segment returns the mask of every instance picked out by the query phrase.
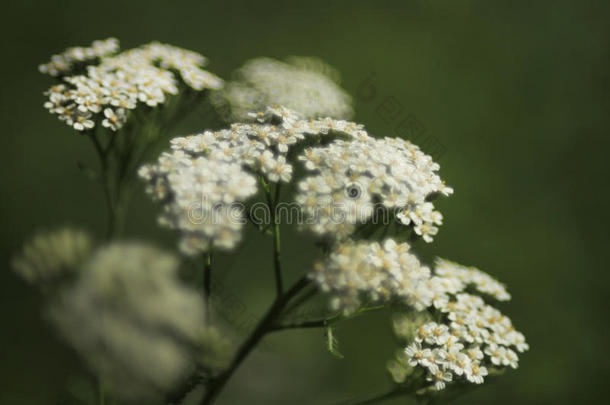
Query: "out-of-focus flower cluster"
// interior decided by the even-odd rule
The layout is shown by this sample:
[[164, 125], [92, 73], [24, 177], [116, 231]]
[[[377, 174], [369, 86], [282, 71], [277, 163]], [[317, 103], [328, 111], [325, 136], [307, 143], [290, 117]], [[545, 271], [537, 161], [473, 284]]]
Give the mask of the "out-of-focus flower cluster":
[[92, 43], [90, 47], [70, 47], [60, 54], [53, 55], [48, 63], [42, 64], [38, 67], [40, 72], [55, 77], [63, 76], [71, 72], [77, 65], [92, 62], [103, 57], [116, 53], [119, 49], [119, 41], [115, 38], [109, 38], [105, 40], [97, 40]]
[[70, 277], [89, 256], [93, 248], [93, 242], [90, 236], [85, 232], [68, 228], [60, 230], [40, 233], [24, 246], [22, 253], [13, 260], [13, 269], [28, 282], [38, 287], [44, 288], [50, 283], [59, 282], [66, 277]]
[[336, 70], [316, 58], [298, 57], [293, 57], [284, 62], [268, 58], [260, 58], [252, 59], [236, 71], [236, 80], [227, 83], [222, 90], [212, 95], [212, 101], [224, 115], [228, 122], [244, 122], [251, 119], [249, 112], [254, 111], [263, 111], [267, 106], [282, 105], [296, 112], [300, 118], [311, 118], [330, 117], [340, 119], [350, 118], [353, 114], [351, 97], [339, 86], [339, 75]]
[[122, 242], [109, 245], [98, 250], [82, 269], [80, 276], [74, 284], [61, 292], [51, 306], [50, 317], [66, 340], [78, 351], [107, 388], [125, 400], [138, 400], [158, 398], [175, 386], [178, 381], [194, 370], [194, 355], [197, 351], [204, 320], [204, 304], [201, 295], [180, 283], [177, 277], [178, 260], [173, 256], [143, 244]]
[[14, 259], [14, 270], [27, 281], [41, 288], [46, 294], [46, 314], [65, 340], [78, 352], [106, 389], [125, 401], [153, 401], [162, 397], [181, 383], [183, 378], [192, 375], [196, 368], [201, 376], [213, 374], [226, 365], [232, 350], [227, 339], [205, 320], [205, 304], [200, 294], [180, 281], [178, 274], [179, 261], [177, 257], [146, 244], [133, 242], [116, 242], [98, 247], [87, 233], [67, 228], [39, 234], [26, 244], [22, 253]]
[[97, 41], [89, 48], [70, 48], [60, 55], [55, 55], [49, 63], [40, 66], [40, 71], [61, 78], [61, 83], [53, 86], [44, 94], [48, 96], [48, 101], [44, 104], [47, 109], [79, 132], [91, 129], [100, 124], [113, 131], [120, 129], [126, 121], [130, 111], [135, 109], [140, 105], [155, 107], [166, 102], [167, 98], [179, 94], [181, 87], [180, 81], [193, 90], [216, 89], [222, 87], [222, 80], [202, 68], [206, 63], [206, 59], [198, 53], [155, 42], [116, 54], [119, 47], [117, 39], [110, 39], [103, 41]]
[[514, 328], [510, 319], [495, 308], [485, 303], [482, 297], [464, 291], [472, 285], [477, 291], [501, 301], [509, 300], [510, 296], [499, 282], [477, 269], [469, 268], [444, 260], [439, 259], [429, 283], [433, 304], [428, 310], [437, 321], [417, 323], [413, 314], [399, 315], [395, 321], [395, 330], [398, 336], [408, 342], [405, 351], [389, 364], [389, 369], [397, 383], [403, 383], [416, 368], [425, 370], [426, 378], [438, 390], [444, 389], [447, 383], [459, 377], [471, 383], [482, 384], [487, 375], [507, 367], [517, 368], [519, 359], [516, 352], [523, 352], [529, 349], [523, 334]]

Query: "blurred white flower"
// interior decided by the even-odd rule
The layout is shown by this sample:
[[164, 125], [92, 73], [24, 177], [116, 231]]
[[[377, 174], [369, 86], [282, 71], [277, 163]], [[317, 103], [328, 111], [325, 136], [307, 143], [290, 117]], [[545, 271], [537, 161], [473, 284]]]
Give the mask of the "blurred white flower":
[[194, 356], [204, 319], [204, 304], [201, 295], [180, 283], [177, 276], [178, 261], [175, 257], [147, 245], [125, 242], [112, 244], [100, 249], [83, 268], [79, 278], [72, 286], [61, 293], [51, 307], [50, 316], [67, 342], [73, 346], [104, 384], [116, 395], [126, 400], [148, 401], [161, 396], [194, 369]]
[[253, 111], [263, 111], [266, 107], [274, 105], [282, 105], [292, 110], [301, 118], [311, 118], [330, 117], [340, 119], [350, 118], [353, 114], [351, 97], [338, 85], [339, 75], [334, 69], [315, 58], [293, 57], [286, 62], [265, 58], [257, 58], [249, 61], [236, 71], [236, 80], [227, 83], [223, 89], [212, 94], [212, 101], [221, 111], [225, 111], [225, 118], [231, 122], [243, 122], [250, 119], [249, 113]]
[[119, 47], [118, 39], [112, 38], [104, 40], [100, 40], [94, 41], [90, 47], [74, 47], [66, 49], [63, 53], [52, 56], [51, 61], [45, 64], [41, 64], [39, 67], [40, 72], [54, 76], [60, 76], [69, 73], [75, 64], [83, 62], [93, 62], [96, 58], [100, 58], [109, 55], [118, 51]]
[[22, 253], [15, 257], [13, 261], [13, 268], [20, 276], [30, 283], [43, 288], [50, 284], [71, 276], [78, 270], [82, 263], [87, 260], [93, 249], [93, 241], [87, 233], [77, 230], [67, 228], [54, 231], [41, 233], [36, 236], [24, 246]]

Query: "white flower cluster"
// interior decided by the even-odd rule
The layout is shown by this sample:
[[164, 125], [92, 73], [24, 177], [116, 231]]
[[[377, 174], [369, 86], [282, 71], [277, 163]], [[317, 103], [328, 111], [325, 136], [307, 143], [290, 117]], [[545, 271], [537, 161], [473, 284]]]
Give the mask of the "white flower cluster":
[[361, 127], [342, 121], [329, 123], [327, 130], [334, 130], [351, 136], [348, 140], [339, 139], [325, 146], [308, 148], [299, 159], [305, 162], [305, 167], [316, 174], [301, 181], [296, 201], [303, 206], [311, 230], [318, 234], [327, 234], [342, 238], [352, 233], [358, 223], [364, 223], [378, 213], [377, 208], [392, 210], [403, 225], [413, 225], [414, 231], [427, 242], [431, 242], [438, 231], [437, 225], [441, 225], [443, 217], [426, 198], [438, 193], [446, 196], [453, 193], [453, 189], [447, 186], [436, 173], [440, 166], [416, 146], [400, 138], [372, 138]]
[[[500, 300], [509, 300], [510, 296], [503, 285], [478, 269], [465, 267], [442, 259], [437, 260], [434, 274], [413, 255], [407, 243], [397, 243], [392, 239], [387, 239], [381, 244], [374, 242], [348, 242], [337, 245], [323, 261], [316, 263], [310, 277], [323, 291], [331, 296], [330, 309], [349, 315], [371, 303], [401, 303], [415, 309], [415, 312], [398, 319], [395, 323], [395, 329], [398, 335], [412, 341], [405, 350], [405, 356], [399, 356], [398, 361], [390, 363], [390, 370], [398, 382], [403, 382], [407, 375], [407, 367], [421, 366], [427, 370], [427, 378], [439, 390], [456, 376], [462, 376], [469, 382], [480, 384], [488, 373], [488, 367], [517, 367], [518, 359], [516, 352], [522, 352], [528, 349], [524, 336], [513, 327], [510, 319], [488, 304], [481, 297], [464, 292], [471, 285], [478, 291]], [[438, 322], [430, 322], [420, 315], [424, 309], [438, 315], [433, 318], [442, 320]], [[413, 330], [413, 324], [421, 324], [417, 329]]]
[[[486, 273], [476, 268], [464, 266], [445, 259], [437, 258], [435, 265], [435, 273], [438, 277], [435, 280], [445, 285], [447, 292], [460, 291], [469, 285], [473, 285], [477, 291], [488, 295], [500, 301], [509, 301], [511, 297], [504, 285]], [[451, 288], [445, 283], [451, 283], [454, 285]]]
[[[298, 157], [313, 174], [305, 177], [299, 184], [295, 200], [303, 210], [308, 228], [320, 235], [333, 235], [338, 238], [351, 234], [358, 223], [365, 222], [373, 213], [372, 204], [379, 199], [385, 208], [395, 208], [400, 215], [409, 211], [409, 221], [415, 224], [415, 231], [429, 241], [443, 218], [425, 199], [433, 193], [452, 194], [452, 189], [446, 186], [436, 173], [439, 166], [415, 146], [400, 139], [376, 139], [369, 136], [359, 124], [330, 118], [315, 120], [302, 120], [292, 111], [283, 107], [267, 107], [264, 113], [250, 114], [257, 120], [252, 123], [233, 124], [227, 129], [176, 138], [171, 141], [172, 152], [163, 153], [156, 164], [144, 166], [138, 174], [148, 183], [147, 192], [164, 205], [161, 223], [183, 233], [181, 245], [185, 253], [192, 254], [212, 247], [233, 248], [239, 240], [243, 222], [242, 217], [235, 209], [230, 209], [231, 204], [244, 201], [256, 193], [254, 173], [262, 176], [270, 182], [290, 182], [294, 169], [288, 158], [289, 149], [303, 139], [333, 135], [346, 138], [332, 141], [329, 145], [308, 148]], [[192, 208], [199, 209], [198, 220], [194, 220]], [[358, 195], [352, 195], [353, 187], [358, 187]]]
[[201, 140], [207, 137], [208, 145], [199, 144], [210, 153], [198, 155], [179, 149], [180, 139], [173, 139], [172, 146], [176, 149], [172, 152], [164, 152], [155, 164], [142, 167], [138, 173], [147, 183], [146, 191], [156, 200], [162, 203], [163, 210], [159, 220], [162, 225], [179, 231], [181, 236], [180, 248], [183, 253], [191, 255], [208, 250], [212, 247], [228, 249], [233, 248], [240, 239], [243, 225], [243, 212], [233, 204], [247, 199], [256, 193], [256, 178], [243, 170], [242, 166], [234, 161], [230, 154], [225, 155], [213, 133], [206, 133]]
[[[46, 66], [40, 70], [55, 75], [62, 74], [63, 83], [53, 86], [44, 94], [50, 98], [43, 106], [78, 131], [82, 131], [94, 128], [99, 123], [113, 131], [120, 129], [126, 123], [128, 112], [140, 105], [152, 107], [165, 103], [168, 96], [180, 93], [180, 84], [173, 71], [177, 71], [185, 84], [196, 91], [221, 88], [223, 84], [222, 80], [201, 68], [207, 60], [200, 54], [172, 46], [155, 42], [111, 56], [106, 56], [105, 49], [115, 51], [119, 47], [116, 39], [99, 42], [93, 49], [100, 55], [86, 67], [86, 74], [74, 74], [71, 64], [66, 65], [64, 70]], [[67, 55], [95, 52], [77, 52], [69, 49]]]
[[[289, 182], [292, 178], [293, 166], [286, 160], [289, 148], [307, 135], [319, 134], [320, 130], [314, 123], [299, 120], [295, 114], [282, 107], [268, 107], [265, 113], [254, 114], [258, 122], [242, 124], [234, 124], [228, 129], [175, 138], [171, 142], [172, 151], [163, 153], [155, 164], [143, 166], [138, 173], [147, 183], [147, 191], [153, 198], [163, 204], [163, 212], [160, 219], [162, 224], [178, 231], [182, 234], [180, 245], [185, 254], [194, 254], [215, 247], [227, 249], [233, 248], [240, 239], [244, 213], [232, 204], [246, 200], [257, 192], [256, 178], [252, 173], [259, 174], [272, 182]], [[279, 121], [277, 125], [270, 122]]]
[[428, 284], [434, 296], [433, 305], [440, 313], [442, 321], [425, 323], [417, 328], [414, 333], [404, 333], [404, 326], [398, 321], [397, 334], [413, 339], [405, 350], [406, 357], [401, 358], [404, 366], [421, 367], [427, 369], [427, 380], [432, 382], [437, 390], [445, 388], [446, 383], [459, 376], [472, 383], [481, 384], [491, 368], [497, 369], [509, 366], [516, 369], [518, 365], [518, 352], [527, 351], [529, 347], [523, 335], [514, 328], [510, 319], [495, 308], [487, 304], [481, 297], [463, 292], [470, 285], [474, 285], [477, 290], [490, 295], [499, 300], [508, 300], [510, 297], [503, 286], [493, 278], [477, 269], [468, 268], [443, 260], [438, 259], [434, 275]]
[[[251, 172], [263, 174], [270, 182], [290, 181], [293, 167], [286, 162], [288, 147], [304, 136], [289, 127], [297, 119], [289, 110], [269, 108], [266, 114], [258, 114], [259, 123], [245, 124], [234, 124], [228, 129], [171, 139], [172, 152], [164, 152], [155, 164], [142, 166], [139, 171], [139, 176], [147, 182], [146, 192], [163, 205], [163, 212], [160, 218], [162, 224], [181, 233], [180, 249], [186, 254], [195, 254], [213, 247], [231, 249], [239, 242], [244, 221], [242, 211], [234, 204], [245, 200], [257, 193], [256, 178]], [[264, 122], [273, 118], [283, 118], [283, 123], [279, 126]]]
[[51, 307], [50, 316], [64, 337], [83, 357], [105, 386], [122, 399], [142, 401], [160, 397], [195, 368], [191, 359], [196, 351], [204, 319], [204, 302], [199, 294], [179, 282], [177, 274], [178, 261], [175, 257], [149, 246], [135, 243], [114, 243], [98, 250], [85, 265], [77, 282], [61, 294]]
[[48, 63], [39, 65], [39, 70], [41, 73], [48, 74], [55, 77], [64, 75], [70, 73], [76, 65], [83, 63], [92, 62], [98, 59], [117, 52], [119, 49], [119, 41], [115, 38], [109, 38], [105, 40], [97, 40], [92, 43], [90, 47], [73, 47], [66, 49], [63, 53], [59, 54], [53, 55]]
[[55, 231], [40, 233], [24, 246], [22, 253], [14, 259], [13, 266], [16, 272], [28, 282], [44, 288], [45, 284], [60, 281], [74, 273], [88, 257], [93, 248], [93, 242], [90, 236], [82, 231], [67, 228]]
[[[233, 248], [240, 239], [243, 225], [243, 213], [232, 204], [246, 200], [257, 192], [256, 178], [252, 173], [259, 174], [272, 182], [289, 182], [292, 178], [293, 166], [286, 160], [289, 148], [307, 135], [315, 135], [321, 132], [314, 122], [302, 121], [291, 111], [282, 107], [268, 107], [264, 113], [252, 114], [258, 122], [232, 125], [227, 129], [175, 138], [171, 142], [172, 151], [163, 153], [155, 164], [143, 166], [138, 173], [147, 183], [146, 192], [163, 204], [163, 212], [160, 219], [163, 225], [179, 230], [182, 235], [180, 246], [183, 253], [192, 254], [215, 247], [227, 249]], [[276, 126], [272, 121], [280, 121]]]
[[265, 58], [257, 58], [249, 61], [236, 71], [237, 80], [230, 82], [220, 91], [212, 94], [212, 101], [220, 109], [227, 109], [227, 119], [231, 122], [243, 122], [250, 119], [249, 112], [264, 110], [267, 106], [282, 105], [296, 112], [300, 118], [308, 118], [331, 117], [341, 119], [350, 118], [353, 114], [351, 97], [338, 85], [338, 73], [332, 68], [315, 58], [298, 57], [290, 59], [286, 62]]
[[430, 270], [421, 264], [415, 255], [410, 252], [410, 246], [406, 243], [396, 243], [393, 239], [388, 239], [381, 245], [376, 242], [349, 242], [340, 245], [322, 262], [317, 262], [310, 276], [322, 291], [331, 295], [330, 305], [332, 310], [338, 310], [347, 315], [356, 311], [365, 303], [385, 303], [391, 300], [396, 300], [420, 310], [429, 306], [431, 302], [428, 283], [430, 279]]

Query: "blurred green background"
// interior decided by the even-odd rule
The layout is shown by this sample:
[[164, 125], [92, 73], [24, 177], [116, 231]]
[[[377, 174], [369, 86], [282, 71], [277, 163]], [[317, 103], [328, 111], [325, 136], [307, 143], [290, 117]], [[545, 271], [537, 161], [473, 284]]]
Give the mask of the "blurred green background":
[[[76, 161], [95, 162], [92, 147], [44, 110], [42, 93], [52, 81], [37, 72], [37, 65], [68, 46], [89, 44], [93, 40], [116, 35], [126, 49], [155, 39], [198, 51], [211, 58], [210, 70], [225, 78], [246, 60], [258, 56], [317, 55], [342, 72], [344, 86], [356, 99], [357, 120], [378, 136], [395, 136], [399, 118], [390, 121], [377, 108], [388, 98], [420, 126], [417, 142], [440, 160], [442, 176], [457, 192], [438, 204], [446, 219], [433, 245], [415, 247], [426, 260], [438, 255], [486, 270], [508, 285], [514, 300], [501, 307], [527, 337], [532, 349], [523, 356], [519, 369], [456, 400], [461, 404], [588, 403], [603, 397], [608, 378], [607, 321], [608, 283], [607, 254], [609, 113], [610, 3], [599, 1], [338, 1], [276, 2], [263, 1], [17, 1], [2, 2], [2, 70], [0, 158], [0, 240], [0, 404], [52, 404], [79, 371], [79, 361], [42, 320], [39, 298], [10, 272], [9, 258], [35, 230], [73, 223], [102, 235], [105, 211], [100, 190], [76, 170]], [[290, 331], [272, 336], [244, 365], [219, 399], [218, 404], [322, 404], [384, 390], [389, 383], [383, 366], [395, 349], [387, 316], [381, 314], [341, 325], [337, 332], [345, 359], [335, 360], [324, 350], [322, 331]], [[217, 259], [226, 269], [219, 275], [224, 297], [237, 302], [233, 324], [256, 317], [271, 297], [270, 256], [262, 245], [270, 242], [250, 235], [235, 254]], [[129, 216], [128, 235], [173, 247], [172, 234], [155, 226], [156, 207], [139, 194]], [[291, 278], [308, 269], [311, 252], [293, 235], [284, 244]], [[175, 135], [202, 128], [202, 120], [196, 113]]]

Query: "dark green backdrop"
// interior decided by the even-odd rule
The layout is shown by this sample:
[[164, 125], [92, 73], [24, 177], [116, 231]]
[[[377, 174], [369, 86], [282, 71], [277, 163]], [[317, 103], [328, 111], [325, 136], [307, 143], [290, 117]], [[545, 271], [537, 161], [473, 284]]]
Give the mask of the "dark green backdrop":
[[[400, 105], [400, 113], [420, 126], [414, 134], [425, 150], [440, 156], [441, 174], [456, 190], [455, 195], [439, 203], [446, 220], [434, 244], [416, 247], [427, 260], [436, 254], [484, 269], [508, 284], [514, 299], [503, 307], [532, 344], [517, 370], [459, 399], [457, 403], [586, 403], [604, 395], [608, 377], [607, 322], [608, 281], [607, 254], [607, 179], [610, 33], [608, 1], [309, 1], [305, 2], [263, 1], [18, 1], [2, 1], [1, 125], [0, 148], [0, 261], [0, 404], [51, 404], [59, 391], [78, 371], [78, 360], [40, 319], [40, 299], [10, 273], [8, 258], [34, 230], [72, 223], [103, 233], [104, 209], [100, 191], [77, 171], [76, 162], [95, 159], [90, 145], [44, 111], [42, 91], [52, 82], [37, 72], [37, 65], [67, 46], [88, 44], [94, 39], [117, 36], [126, 48], [156, 39], [202, 52], [211, 59], [210, 70], [224, 77], [246, 60], [256, 56], [317, 55], [342, 71], [345, 88], [358, 97], [356, 119], [378, 136], [396, 136], [396, 122], [379, 113], [378, 105], [387, 98]], [[394, 349], [387, 319], [382, 316], [353, 321], [337, 330], [345, 360], [332, 359], [324, 350], [321, 331], [285, 332], [272, 338], [243, 366], [218, 403], [317, 404], [383, 390], [387, 381], [383, 366]], [[266, 301], [259, 297], [271, 281], [268, 255], [261, 247], [265, 240], [249, 239], [236, 255], [218, 259], [227, 266], [222, 278], [223, 296], [249, 306], [234, 316], [246, 319], [259, 313]], [[129, 219], [128, 236], [145, 238], [172, 247], [171, 233], [156, 228], [154, 206], [141, 196]], [[307, 269], [309, 252], [296, 245], [294, 236], [285, 245], [293, 276]], [[201, 128], [200, 117], [194, 115], [177, 134]], [[362, 84], [371, 77], [375, 92]]]

